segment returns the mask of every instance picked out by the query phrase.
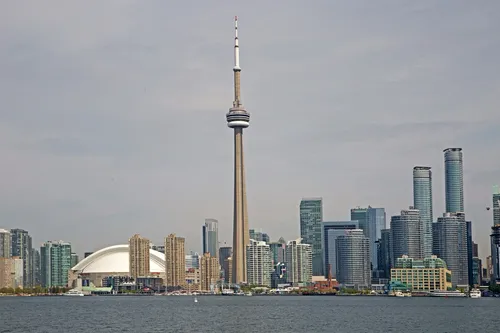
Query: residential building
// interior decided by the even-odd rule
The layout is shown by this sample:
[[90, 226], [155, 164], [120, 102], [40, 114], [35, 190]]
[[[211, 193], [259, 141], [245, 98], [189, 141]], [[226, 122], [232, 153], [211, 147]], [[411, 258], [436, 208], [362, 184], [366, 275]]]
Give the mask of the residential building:
[[77, 265], [79, 261], [79, 256], [75, 253], [71, 253], [71, 267], [73, 267]]
[[282, 264], [285, 260], [285, 257], [286, 243], [284, 239], [280, 237], [279, 241], [269, 243], [271, 253], [271, 257], [273, 266], [281, 262]]
[[271, 258], [270, 247], [263, 241], [257, 241], [250, 238], [250, 243], [247, 247], [247, 274], [248, 284], [252, 285], [267, 286], [271, 286], [271, 280], [272, 262]]
[[[491, 246], [491, 257], [487, 257], [487, 266], [489, 273], [491, 277], [491, 283], [500, 284], [500, 223], [491, 227], [492, 232], [490, 236]], [[490, 259], [488, 263], [488, 258]]]
[[452, 272], [452, 283], [453, 287], [460, 285], [469, 285], [468, 253], [467, 238], [467, 225], [464, 219], [460, 214], [450, 213], [445, 213], [443, 216], [438, 218], [436, 223], [433, 223], [433, 251], [437, 256], [445, 261], [449, 270]]
[[[391, 228], [392, 259], [393, 261], [398, 258], [404, 255], [414, 258], [423, 258], [423, 229], [422, 222], [420, 218], [419, 210], [415, 209], [411, 207], [407, 210], [402, 210], [400, 215], [391, 217], [390, 230]], [[392, 266], [394, 266], [394, 262], [392, 262]]]
[[434, 255], [423, 259], [416, 259], [405, 256], [396, 259], [395, 263], [395, 267], [391, 269], [391, 283], [395, 283], [400, 282], [407, 286], [411, 290], [417, 292], [427, 292], [437, 290], [447, 290], [452, 289], [452, 272], [447, 267], [445, 261]]
[[464, 213], [464, 199], [463, 176], [463, 159], [462, 148], [448, 148], [444, 150], [445, 170], [445, 188], [446, 210], [447, 213]]
[[481, 259], [477, 257], [473, 257], [472, 264], [472, 280], [471, 284], [475, 287], [479, 287], [482, 283], [482, 263]]
[[271, 242], [270, 241], [270, 238], [267, 233], [265, 233], [261, 231], [257, 231], [254, 229], [250, 229], [249, 232], [249, 238], [258, 241], [263, 241], [267, 243]]
[[381, 237], [378, 242], [378, 249], [379, 253], [378, 258], [378, 268], [381, 273], [381, 277], [386, 279], [390, 278], [390, 272], [392, 261], [392, 256], [391, 233], [391, 229], [383, 229], [381, 232]]
[[136, 279], [139, 277], [146, 277], [150, 275], [150, 240], [139, 235], [140, 234], [136, 234], [129, 239], [129, 262], [130, 276]]
[[200, 269], [196, 268], [186, 268], [186, 273], [185, 278], [186, 284], [190, 290], [199, 290], [200, 288], [201, 274]]
[[360, 229], [354, 229], [352, 230], [346, 230], [345, 235], [338, 236], [336, 240], [336, 269], [337, 281], [342, 284], [352, 286], [355, 288], [361, 288], [371, 286], [370, 243], [369, 238], [365, 236], [364, 231]]
[[11, 256], [11, 235], [9, 231], [4, 229], [0, 229], [0, 258], [10, 258]]
[[218, 282], [219, 278], [219, 265], [217, 257], [212, 257], [209, 252], [203, 254], [201, 258], [200, 267], [201, 265], [200, 274], [200, 285], [202, 291], [214, 291], [215, 287]]
[[190, 254], [186, 255], [185, 258], [185, 264], [186, 270], [188, 270], [192, 268], [199, 269], [200, 267], [200, 255], [196, 252], [191, 251]]
[[40, 253], [38, 249], [33, 248], [32, 250], [33, 268], [33, 287], [42, 285], [41, 284], [41, 262]]
[[423, 230], [423, 241], [422, 248], [424, 257], [428, 257], [432, 255], [432, 234], [433, 212], [432, 181], [432, 174], [431, 167], [425, 166], [415, 166], [413, 169], [413, 194], [414, 208], [419, 210], [419, 212]]
[[32, 287], [33, 283], [32, 273], [33, 271], [32, 264], [33, 266], [33, 261], [31, 256], [32, 252], [32, 239], [27, 230], [19, 229], [10, 229], [11, 237], [11, 256], [15, 256], [23, 259], [23, 285], [27, 288]]
[[321, 236], [321, 224], [323, 220], [322, 198], [304, 198], [300, 203], [300, 234], [302, 239], [302, 243], [311, 245], [312, 255], [312, 265], [313, 275], [324, 275], [324, 271]]
[[219, 253], [218, 236], [218, 221], [215, 219], [208, 218], [210, 219], [205, 219], [205, 223], [202, 228], [203, 248], [203, 253], [210, 253], [212, 257], [218, 258]]
[[330, 271], [327, 267], [331, 267], [331, 273], [333, 278], [337, 278], [336, 252], [337, 250], [336, 245], [336, 241], [337, 237], [345, 234], [347, 230], [358, 229], [359, 224], [358, 221], [333, 221], [329, 222], [322, 222], [322, 235], [323, 261], [325, 264], [324, 272], [325, 270], [327, 277]]
[[232, 281], [232, 257], [229, 257], [224, 260], [224, 261], [222, 269], [223, 269], [224, 273], [224, 282], [229, 283]]
[[12, 257], [12, 268], [11, 272], [12, 276], [12, 288], [23, 288], [23, 284], [24, 268], [23, 259], [22, 259], [18, 257]]
[[40, 247], [41, 267], [41, 280], [42, 286], [46, 288], [51, 287], [66, 287], [68, 282], [68, 272], [71, 268], [71, 244], [63, 241], [47, 241]]
[[185, 282], [185, 274], [186, 270], [185, 261], [185, 239], [182, 237], [178, 237], [174, 234], [169, 234], [165, 239], [165, 261], [166, 273], [165, 286], [173, 288], [180, 287], [184, 286]]
[[303, 244], [300, 239], [288, 241], [286, 247], [286, 259], [285, 263], [287, 268], [287, 282], [296, 285], [308, 283], [312, 281], [312, 246], [309, 244]]
[[13, 288], [12, 270], [13, 266], [13, 259], [11, 258], [0, 257], [0, 289], [5, 288]]

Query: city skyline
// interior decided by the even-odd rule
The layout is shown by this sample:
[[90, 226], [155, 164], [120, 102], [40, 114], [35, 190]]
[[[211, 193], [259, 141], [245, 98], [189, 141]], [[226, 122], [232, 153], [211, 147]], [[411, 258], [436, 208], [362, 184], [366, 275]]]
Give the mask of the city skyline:
[[[34, 2], [35, 21], [16, 2], [4, 5], [10, 14], [3, 22], [0, 62], [3, 109], [0, 113], [2, 140], [0, 151], [5, 161], [4, 185], [1, 190], [3, 229], [19, 228], [29, 231], [35, 248], [48, 239], [68, 240], [79, 254], [122, 242], [136, 232], [161, 245], [162, 237], [172, 232], [187, 238], [186, 249], [201, 250], [200, 225], [206, 216], [219, 219], [219, 240], [231, 243], [232, 207], [232, 143], [221, 119], [231, 94], [232, 77], [228, 74], [231, 17], [237, 12], [245, 21], [245, 100], [258, 114], [247, 137], [246, 155], [250, 228], [264, 230], [273, 238], [295, 239], [298, 235], [298, 204], [302, 197], [323, 196], [324, 220], [349, 220], [349, 209], [358, 206], [385, 207], [388, 218], [413, 203], [411, 169], [417, 165], [429, 165], [433, 171], [433, 207], [435, 219], [445, 211], [443, 149], [450, 146], [464, 148], [465, 210], [483, 259], [488, 252], [491, 223], [491, 186], [500, 182], [499, 160], [495, 152], [500, 119], [495, 98], [500, 79], [494, 74], [499, 23], [491, 20], [499, 5], [492, 1], [479, 8], [460, 1], [447, 16], [436, 18], [448, 5], [423, 1], [416, 4], [397, 4], [381, 1], [364, 9], [349, 3], [304, 5], [292, 1], [286, 13], [276, 4], [268, 4], [268, 14], [258, 6], [241, 3], [240, 9], [200, 3], [196, 11], [176, 6], [174, 15], [165, 21], [165, 5], [146, 5], [141, 13], [131, 10], [130, 4], [100, 5], [98, 11], [75, 4], [49, 11]], [[95, 22], [94, 29], [83, 29], [80, 20]], [[164, 33], [180, 26], [186, 27], [178, 34]], [[193, 131], [195, 121], [204, 125]], [[326, 48], [317, 53], [319, 42]], [[286, 117], [286, 126], [278, 126]]]

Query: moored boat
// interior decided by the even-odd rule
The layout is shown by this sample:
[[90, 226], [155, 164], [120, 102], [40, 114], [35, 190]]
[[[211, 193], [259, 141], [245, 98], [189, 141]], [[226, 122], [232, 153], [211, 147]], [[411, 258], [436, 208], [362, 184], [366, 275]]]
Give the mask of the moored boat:
[[468, 296], [464, 293], [458, 290], [451, 291], [441, 290], [435, 290], [428, 293], [428, 295], [432, 297], [465, 297]]

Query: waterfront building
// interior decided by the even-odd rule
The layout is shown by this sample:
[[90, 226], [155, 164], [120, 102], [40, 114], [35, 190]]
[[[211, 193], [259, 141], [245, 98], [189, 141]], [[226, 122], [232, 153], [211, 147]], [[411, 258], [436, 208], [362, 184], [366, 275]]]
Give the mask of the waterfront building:
[[432, 174], [431, 167], [423, 166], [415, 166], [413, 169], [413, 194], [414, 208], [419, 210], [420, 217], [423, 229], [423, 236], [422, 238], [423, 242], [422, 246], [423, 256], [426, 257], [432, 255], [432, 234], [433, 212], [432, 181]]
[[473, 287], [479, 287], [482, 283], [482, 263], [481, 259], [477, 257], [473, 257], [472, 264], [472, 281], [471, 283]]
[[77, 265], [79, 261], [79, 256], [75, 253], [71, 253], [71, 267], [73, 267]]
[[354, 229], [350, 230], [346, 230], [345, 234], [336, 238], [336, 269], [337, 281], [344, 285], [352, 286], [355, 288], [363, 288], [371, 285], [370, 244], [369, 238], [364, 235], [364, 231], [360, 229]]
[[11, 237], [11, 256], [15, 256], [21, 258], [23, 261], [23, 285], [28, 288], [33, 286], [32, 276], [33, 268], [32, 269], [33, 261], [31, 256], [32, 252], [32, 239], [27, 230], [19, 229], [10, 229]]
[[203, 254], [201, 258], [200, 267], [201, 265], [200, 274], [200, 286], [202, 291], [214, 291], [216, 284], [218, 283], [220, 270], [219, 268], [218, 257], [212, 257], [208, 252]]
[[249, 230], [246, 189], [243, 144], [243, 129], [249, 127], [250, 115], [246, 110], [242, 103], [240, 90], [241, 84], [240, 78], [241, 72], [241, 68], [239, 64], [239, 47], [237, 17], [235, 17], [234, 59], [234, 65], [233, 69], [234, 79], [234, 99], [233, 104], [226, 116], [227, 123], [228, 127], [234, 130], [234, 205], [233, 238], [232, 275], [233, 283], [247, 282], [246, 271], [247, 273], [246, 260], [246, 248], [249, 243]]
[[225, 259], [223, 265], [224, 276], [224, 280], [226, 283], [230, 283], [233, 281], [232, 276], [232, 257], [229, 257]]
[[498, 224], [491, 227], [492, 232], [490, 236], [491, 246], [491, 256], [488, 258], [490, 259], [487, 265], [488, 270], [491, 277], [491, 283], [500, 284], [500, 224]]
[[203, 253], [210, 253], [212, 257], [218, 258], [219, 253], [218, 234], [218, 220], [209, 218], [211, 219], [205, 219], [205, 223], [202, 228], [203, 249]]
[[11, 235], [9, 231], [4, 229], [0, 229], [0, 258], [10, 258], [11, 256]]
[[150, 275], [150, 240], [143, 237], [138, 234], [136, 234], [129, 239], [129, 258], [130, 274], [135, 280], [139, 277], [145, 277]]
[[492, 196], [493, 206], [493, 225], [500, 225], [500, 191], [498, 186], [496, 186], [494, 192]]
[[386, 279], [390, 278], [390, 272], [392, 260], [391, 232], [391, 229], [382, 229], [381, 232], [381, 237], [378, 242], [378, 249], [379, 253], [378, 258], [378, 268], [381, 273], [381, 277]]
[[272, 262], [273, 266], [281, 262], [282, 264], [285, 260], [286, 241], [282, 238], [281, 237], [277, 242], [273, 242], [269, 243], [271, 254]]
[[200, 268], [200, 255], [196, 252], [191, 251], [190, 254], [186, 255], [185, 258], [185, 264], [186, 270], [193, 268], [198, 269]]
[[392, 216], [390, 225], [391, 233], [392, 255], [392, 266], [394, 266], [394, 260], [404, 255], [414, 258], [423, 258], [423, 229], [422, 222], [420, 218], [419, 210], [415, 209], [411, 207], [407, 210], [402, 210], [400, 215]]
[[41, 262], [40, 253], [38, 249], [33, 248], [32, 250], [33, 268], [33, 287], [36, 286], [40, 286], [41, 284]]
[[71, 269], [71, 244], [63, 241], [47, 241], [42, 245], [40, 250], [41, 262], [41, 278], [42, 286], [46, 288], [51, 287], [66, 287], [68, 284], [68, 274]]
[[462, 148], [448, 148], [444, 150], [445, 170], [445, 188], [446, 210], [447, 213], [453, 213], [464, 212], [464, 200], [463, 177], [463, 159]]
[[286, 284], [287, 280], [287, 273], [286, 264], [283, 262], [278, 262], [273, 266], [274, 268], [273, 272], [271, 274], [271, 288], [275, 289], [282, 285]]
[[261, 231], [257, 231], [254, 229], [250, 229], [249, 232], [249, 238], [258, 241], [263, 241], [267, 243], [271, 242], [270, 241], [270, 238], [268, 234]]
[[333, 221], [329, 222], [322, 222], [322, 234], [321, 234], [323, 254], [323, 261], [325, 265], [324, 271], [326, 276], [330, 273], [328, 267], [331, 267], [331, 273], [333, 278], [337, 278], [336, 251], [336, 241], [337, 237], [345, 234], [347, 230], [358, 229], [358, 221]]
[[12, 281], [13, 279], [12, 286], [14, 288], [23, 288], [23, 282], [24, 270], [23, 259], [22, 259], [18, 257], [12, 257], [12, 268], [11, 272], [12, 276]]
[[449, 270], [452, 272], [452, 283], [453, 287], [460, 285], [469, 285], [468, 250], [467, 224], [464, 219], [463, 214], [449, 213], [445, 213], [443, 216], [438, 218], [436, 223], [433, 223], [433, 251], [437, 256], [445, 261]]
[[165, 285], [168, 287], [172, 287], [174, 288], [184, 286], [185, 280], [185, 273], [186, 269], [185, 264], [185, 239], [182, 237], [178, 237], [174, 234], [169, 234], [165, 239]]
[[417, 259], [406, 256], [401, 257], [396, 259], [395, 263], [395, 267], [391, 269], [391, 283], [402, 283], [408, 287], [411, 291], [420, 292], [427, 292], [437, 290], [448, 290], [452, 288], [452, 273], [447, 267], [445, 261], [434, 255], [421, 259]]
[[322, 246], [321, 233], [323, 217], [322, 202], [322, 198], [303, 198], [300, 203], [300, 235], [302, 239], [302, 243], [311, 245], [312, 253], [312, 265], [313, 275], [324, 275], [323, 257]]
[[0, 289], [5, 288], [12, 288], [13, 286], [12, 272], [13, 264], [13, 259], [11, 258], [0, 257]]
[[267, 286], [271, 286], [271, 278], [272, 264], [270, 248], [264, 241], [256, 241], [250, 238], [250, 244], [247, 248], [247, 267], [248, 271], [247, 274], [248, 284], [252, 285]]
[[186, 276], [185, 274], [186, 286], [187, 284], [189, 290], [200, 290], [201, 273], [199, 268], [186, 268]]
[[312, 282], [312, 248], [310, 244], [303, 244], [300, 239], [288, 241], [286, 247], [286, 259], [285, 263], [287, 268], [287, 282], [296, 285]]

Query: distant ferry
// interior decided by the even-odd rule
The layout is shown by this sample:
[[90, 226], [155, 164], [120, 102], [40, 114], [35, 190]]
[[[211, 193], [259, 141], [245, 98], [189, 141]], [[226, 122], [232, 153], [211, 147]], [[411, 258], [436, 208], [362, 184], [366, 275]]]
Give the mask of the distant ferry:
[[457, 290], [453, 291], [435, 290], [428, 293], [428, 295], [432, 297], [465, 297], [468, 296], [464, 293]]
[[76, 289], [72, 289], [62, 295], [65, 296], [84, 296], [84, 294], [80, 291]]

